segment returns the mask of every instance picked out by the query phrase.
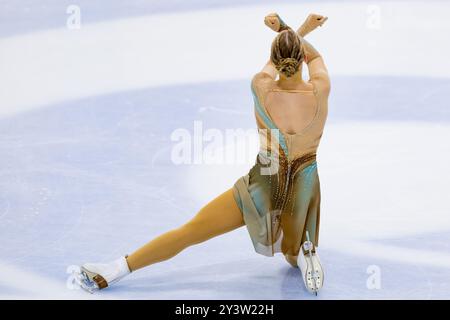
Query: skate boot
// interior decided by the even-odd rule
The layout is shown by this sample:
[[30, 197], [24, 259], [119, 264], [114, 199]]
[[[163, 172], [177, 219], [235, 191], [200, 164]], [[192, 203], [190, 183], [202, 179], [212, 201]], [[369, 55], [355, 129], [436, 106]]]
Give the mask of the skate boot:
[[78, 282], [81, 288], [91, 293], [97, 290], [101, 290], [118, 281], [127, 275], [131, 272], [129, 268], [125, 256], [118, 259], [109, 263], [87, 263], [80, 267], [80, 272], [78, 275]]
[[310, 240], [308, 230], [306, 233], [307, 240], [303, 244], [300, 249], [297, 260], [297, 263], [301, 271], [302, 276], [305, 286], [310, 293], [317, 295], [318, 291], [322, 288], [324, 279], [324, 274], [323, 269], [320, 262], [318, 254], [314, 245]]

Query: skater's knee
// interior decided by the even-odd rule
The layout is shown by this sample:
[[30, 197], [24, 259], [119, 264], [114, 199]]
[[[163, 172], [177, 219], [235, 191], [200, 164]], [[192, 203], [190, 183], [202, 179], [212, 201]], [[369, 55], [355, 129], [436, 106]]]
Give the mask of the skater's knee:
[[297, 268], [298, 268], [297, 260], [297, 256], [289, 255], [290, 254], [285, 254], [285, 258], [286, 260], [292, 267]]
[[178, 228], [180, 234], [191, 235], [195, 233], [196, 233], [203, 228], [204, 224], [200, 219], [194, 219], [187, 222]]

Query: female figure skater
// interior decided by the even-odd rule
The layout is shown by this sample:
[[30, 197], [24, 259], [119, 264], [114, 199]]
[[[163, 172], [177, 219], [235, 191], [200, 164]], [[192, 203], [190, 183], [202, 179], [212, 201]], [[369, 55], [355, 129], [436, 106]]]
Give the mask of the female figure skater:
[[[265, 24], [278, 33], [272, 43], [270, 59], [261, 71], [254, 76], [251, 83], [261, 147], [255, 164], [248, 174], [240, 178], [233, 186], [206, 205], [187, 223], [157, 237], [133, 253], [106, 264], [96, 263], [86, 263], [80, 269], [80, 285], [87, 290], [103, 289], [132, 272], [155, 263], [169, 259], [190, 246], [246, 225], [256, 252], [271, 257], [277, 252], [282, 252], [289, 263], [294, 267], [300, 267], [303, 281], [307, 289], [316, 295], [323, 284], [323, 270], [317, 253], [320, 212], [320, 191], [316, 160], [316, 153], [327, 116], [327, 103], [330, 87], [328, 73], [321, 56], [303, 37], [324, 23], [327, 18], [319, 15], [311, 14], [296, 32], [289, 28], [276, 13], [266, 16]], [[306, 83], [302, 78], [302, 62], [307, 64], [310, 80]]]

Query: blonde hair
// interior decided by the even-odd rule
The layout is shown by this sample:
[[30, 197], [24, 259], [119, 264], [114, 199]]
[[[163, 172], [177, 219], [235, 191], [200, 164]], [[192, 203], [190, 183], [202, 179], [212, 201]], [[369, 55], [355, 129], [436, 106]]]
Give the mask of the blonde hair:
[[286, 77], [290, 77], [298, 71], [300, 66], [304, 59], [304, 52], [300, 36], [290, 28], [279, 33], [275, 38], [272, 43], [271, 50], [271, 60], [279, 72], [284, 74]]

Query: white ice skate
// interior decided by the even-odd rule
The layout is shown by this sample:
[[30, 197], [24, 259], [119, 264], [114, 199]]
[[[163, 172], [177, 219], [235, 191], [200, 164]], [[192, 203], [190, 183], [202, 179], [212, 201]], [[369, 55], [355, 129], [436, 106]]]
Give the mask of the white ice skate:
[[101, 290], [118, 281], [127, 275], [131, 272], [129, 268], [125, 256], [118, 259], [109, 263], [87, 263], [80, 267], [80, 272], [78, 275], [78, 282], [81, 288], [91, 293], [97, 290]]
[[324, 274], [323, 269], [321, 265], [317, 251], [313, 244], [310, 240], [308, 230], [306, 233], [307, 240], [303, 244], [300, 249], [297, 260], [297, 263], [301, 271], [302, 276], [305, 286], [310, 293], [317, 295], [318, 291], [322, 288], [324, 279]]

